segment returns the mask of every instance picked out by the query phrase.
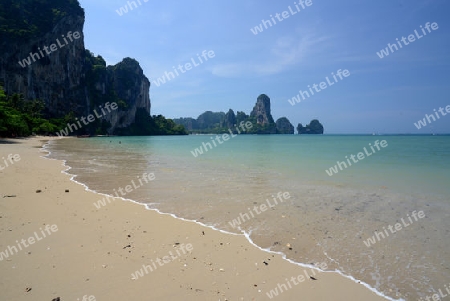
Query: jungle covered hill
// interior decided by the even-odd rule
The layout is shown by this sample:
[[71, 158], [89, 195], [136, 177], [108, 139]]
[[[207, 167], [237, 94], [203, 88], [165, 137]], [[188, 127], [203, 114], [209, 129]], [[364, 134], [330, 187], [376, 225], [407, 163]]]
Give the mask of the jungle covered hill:
[[[85, 18], [84, 10], [77, 0], [1, 0], [0, 5], [0, 64], [1, 108], [0, 135], [7, 137], [27, 136], [33, 134], [42, 134], [55, 135], [69, 126], [73, 130], [68, 135], [175, 135], [186, 134], [184, 128], [161, 115], [151, 117], [150, 83], [136, 59], [127, 57], [115, 65], [107, 65], [101, 55], [96, 56], [85, 48], [83, 30]], [[85, 116], [89, 116], [96, 109], [103, 106], [107, 103], [116, 103], [118, 108], [80, 127], [70, 126]], [[64, 47], [58, 47], [62, 41]]]

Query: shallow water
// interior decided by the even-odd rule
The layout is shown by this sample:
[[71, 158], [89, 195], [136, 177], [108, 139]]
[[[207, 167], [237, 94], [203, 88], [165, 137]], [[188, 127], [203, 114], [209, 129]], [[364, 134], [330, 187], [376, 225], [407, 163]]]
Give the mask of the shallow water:
[[[332, 271], [336, 269], [366, 283], [394, 299], [414, 300], [429, 295], [450, 282], [450, 201], [450, 136], [317, 136], [271, 135], [261, 136], [239, 135], [196, 157], [190, 152], [204, 143], [213, 141], [209, 135], [175, 137], [108, 137], [84, 139], [62, 139], [50, 144], [51, 157], [66, 160], [77, 180], [95, 191], [138, 201], [158, 210], [203, 223], [230, 232], [245, 232], [260, 247], [283, 252], [292, 260], [303, 263], [326, 262]], [[372, 154], [331, 176], [325, 170], [359, 152], [363, 152], [364, 146]], [[385, 236], [369, 247], [363, 242], [377, 232], [403, 221], [408, 221], [397, 233], [384, 232]], [[156, 179], [125, 192], [125, 187], [139, 181], [145, 173], [153, 173]], [[376, 140], [386, 140], [387, 147], [371, 151], [369, 143], [373, 146]], [[409, 221], [413, 211], [423, 211], [426, 217]], [[279, 192], [289, 192], [289, 198], [279, 198], [276, 205], [274, 200]], [[238, 227], [230, 226], [238, 217], [241, 223]], [[268, 206], [264, 212], [259, 209], [264, 203]]]

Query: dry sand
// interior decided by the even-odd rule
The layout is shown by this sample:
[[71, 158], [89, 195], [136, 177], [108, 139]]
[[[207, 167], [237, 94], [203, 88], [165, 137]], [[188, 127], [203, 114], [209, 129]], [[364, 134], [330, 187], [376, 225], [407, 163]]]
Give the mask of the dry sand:
[[[290, 287], [273, 300], [331, 300], [335, 301], [362, 300], [367, 301], [386, 300], [363, 286], [333, 272], [322, 273], [315, 271], [316, 280], [308, 279], [296, 284], [290, 278], [306, 274], [312, 275], [311, 269], [289, 263], [279, 255], [262, 251], [248, 242], [244, 236], [226, 234], [197, 224], [147, 210], [143, 206], [118, 199], [104, 207], [97, 209], [93, 205], [101, 196], [70, 180], [70, 176], [61, 172], [66, 169], [61, 161], [42, 158], [46, 153], [39, 149], [47, 138], [0, 141], [0, 158], [12, 154], [20, 154], [20, 160], [0, 171], [0, 252], [5, 252], [9, 247], [18, 246], [16, 242], [37, 235], [40, 239], [0, 261], [0, 301], [44, 300], [50, 301], [58, 297], [63, 301], [88, 300], [223, 300], [271, 300], [265, 293], [289, 281]], [[152, 264], [152, 259], [157, 268], [140, 278], [133, 280], [131, 274], [142, 268], [143, 264]], [[45, 231], [45, 225], [57, 225], [57, 230], [43, 237], [40, 228]], [[169, 260], [168, 254], [179, 255], [177, 259]], [[157, 258], [163, 258], [167, 261], [157, 264]], [[192, 244], [192, 250], [187, 252], [188, 244]]]

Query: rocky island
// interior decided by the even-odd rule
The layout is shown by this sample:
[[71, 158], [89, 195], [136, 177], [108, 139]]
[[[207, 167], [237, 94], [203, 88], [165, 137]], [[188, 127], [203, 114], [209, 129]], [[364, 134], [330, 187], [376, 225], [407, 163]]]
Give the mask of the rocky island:
[[298, 124], [297, 128], [298, 134], [323, 134], [324, 130], [323, 126], [317, 119], [313, 119], [309, 124], [304, 127], [303, 127], [301, 123], [299, 124]]
[[[240, 110], [235, 114], [233, 110], [229, 109], [228, 113], [207, 111], [203, 113], [196, 119], [190, 117], [173, 119], [176, 124], [184, 126], [189, 133], [194, 134], [217, 134], [226, 133], [236, 125], [242, 122], [251, 122], [252, 126], [245, 134], [294, 134], [294, 127], [286, 117], [282, 117], [274, 121], [271, 112], [271, 107], [270, 98], [264, 94], [258, 96], [255, 106], [249, 116]], [[300, 123], [297, 128], [299, 134], [323, 134], [323, 127], [318, 120], [314, 120], [304, 129]]]

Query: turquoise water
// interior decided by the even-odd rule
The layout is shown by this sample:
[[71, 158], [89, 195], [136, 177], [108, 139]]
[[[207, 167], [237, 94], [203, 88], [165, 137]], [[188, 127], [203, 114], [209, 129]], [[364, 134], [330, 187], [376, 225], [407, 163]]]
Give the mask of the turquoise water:
[[[207, 163], [225, 167], [265, 169], [270, 172], [277, 172], [286, 177], [292, 177], [309, 182], [326, 183], [337, 183], [351, 185], [385, 186], [401, 192], [420, 192], [450, 196], [450, 136], [310, 136], [284, 135], [238, 136], [220, 144], [216, 142], [217, 146], [195, 157], [190, 153], [216, 135], [198, 135], [196, 136], [168, 137], [156, 137], [98, 138], [83, 141], [101, 148], [122, 150], [126, 148], [132, 153], [138, 153], [145, 157], [153, 154], [182, 161], [188, 166], [192, 164]], [[348, 165], [345, 156], [356, 155], [360, 152], [364, 152], [364, 148], [372, 154], [346, 168], [330, 176], [324, 171], [336, 165], [338, 161], [344, 161]], [[373, 153], [368, 143], [374, 145], [376, 140], [385, 140], [388, 146]], [[116, 143], [111, 146], [111, 139]]]
[[[128, 194], [124, 198], [146, 203], [148, 207], [213, 226], [226, 231], [246, 233], [260, 247], [285, 253], [292, 260], [303, 263], [327, 261], [330, 267], [364, 282], [395, 299], [417, 299], [445, 286], [450, 278], [450, 184], [450, 136], [357, 136], [239, 135], [230, 139], [195, 157], [191, 152], [216, 136], [210, 135], [173, 137], [106, 137], [87, 139], [62, 139], [49, 146], [53, 157], [66, 160], [77, 180], [100, 192], [109, 194], [146, 172], [154, 172], [156, 180]], [[394, 224], [415, 210], [425, 212], [427, 217], [369, 248], [362, 242], [378, 230]], [[256, 204], [261, 204], [279, 192], [289, 192], [292, 197], [287, 201], [243, 223], [239, 229], [230, 226], [230, 222]], [[331, 176], [324, 171], [351, 156], [364, 151], [364, 147], [372, 154]], [[377, 140], [386, 140], [387, 146], [373, 152], [370, 147]]]
[[[201, 159], [215, 161], [225, 164], [242, 164], [253, 167], [263, 167], [270, 170], [276, 170], [286, 175], [309, 181], [344, 183], [350, 185], [359, 185], [386, 186], [394, 189], [450, 195], [450, 161], [450, 136], [301, 136], [285, 135], [268, 136], [239, 136], [203, 154]], [[330, 177], [325, 170], [337, 164], [337, 161], [346, 161], [345, 156], [355, 155], [359, 152], [363, 152], [364, 146], [371, 155]], [[198, 136], [185, 139], [186, 148], [193, 149], [209, 139]], [[386, 140], [388, 146], [379, 150], [375, 153], [369, 148], [369, 143], [373, 145], [376, 140]], [[196, 160], [185, 154], [186, 149], [180, 147], [178, 155], [191, 160]]]

